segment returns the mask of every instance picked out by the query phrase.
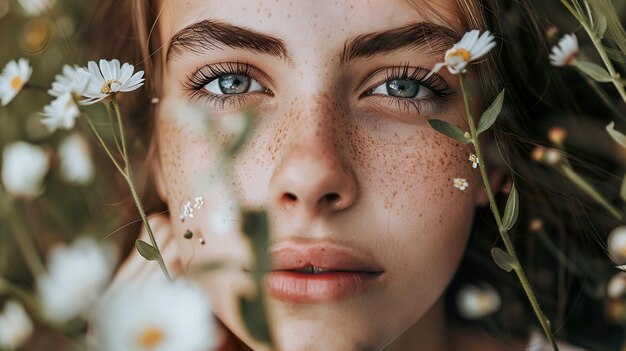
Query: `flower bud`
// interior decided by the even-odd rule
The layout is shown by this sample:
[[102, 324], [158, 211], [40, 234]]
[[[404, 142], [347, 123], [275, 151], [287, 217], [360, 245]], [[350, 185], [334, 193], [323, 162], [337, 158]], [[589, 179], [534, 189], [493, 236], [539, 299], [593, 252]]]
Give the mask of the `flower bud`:
[[618, 264], [622, 264], [626, 263], [626, 226], [619, 226], [614, 229], [610, 234], [608, 240], [607, 247], [608, 245], [608, 251], [610, 258], [614, 260]]
[[17, 142], [5, 146], [3, 154], [2, 177], [2, 182], [7, 192], [17, 197], [29, 198], [33, 198], [39, 195], [43, 192], [43, 180], [49, 168], [49, 158], [46, 152], [40, 147], [23, 142]]
[[33, 324], [23, 307], [13, 300], [10, 300], [4, 304], [4, 308], [1, 312], [0, 317], [0, 349], [10, 349], [8, 350], [18, 349], [31, 335], [34, 329]]
[[59, 147], [60, 167], [60, 174], [62, 179], [68, 182], [83, 185], [89, 184], [93, 179], [95, 175], [95, 169], [91, 157], [88, 143], [83, 137], [78, 134], [73, 134], [62, 142]]
[[548, 135], [548, 139], [555, 144], [561, 145], [565, 139], [567, 135], [567, 133], [564, 128], [558, 127], [554, 127], [549, 130]]
[[617, 299], [623, 296], [626, 292], [626, 272], [619, 272], [612, 277], [609, 281], [607, 285], [607, 296], [613, 299]]
[[460, 290], [457, 296], [457, 307], [461, 316], [468, 319], [479, 319], [495, 313], [500, 308], [501, 300], [499, 295], [494, 288], [486, 284], [484, 284], [479, 287], [472, 285], [466, 285]]
[[530, 223], [529, 227], [531, 231], [536, 232], [538, 232], [543, 229], [543, 221], [540, 219], [533, 219]]

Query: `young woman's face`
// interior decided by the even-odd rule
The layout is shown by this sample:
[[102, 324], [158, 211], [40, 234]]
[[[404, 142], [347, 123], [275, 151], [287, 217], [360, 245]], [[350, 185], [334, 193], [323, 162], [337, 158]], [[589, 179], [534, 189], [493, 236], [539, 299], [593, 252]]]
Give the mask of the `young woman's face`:
[[[216, 225], [215, 218], [238, 224], [239, 219], [231, 207], [220, 174], [220, 146], [230, 136], [208, 131], [201, 117], [180, 111], [180, 102], [195, 102], [225, 121], [249, 104], [257, 107], [254, 126], [243, 149], [232, 162], [227, 181], [243, 207], [265, 207], [271, 219], [270, 252], [274, 265], [266, 280], [271, 324], [282, 350], [311, 350], [323, 345], [325, 350], [379, 349], [415, 325], [437, 329], [436, 318], [429, 316], [457, 267], [468, 237], [476, 203], [482, 190], [477, 173], [468, 163], [469, 148], [435, 132], [427, 123], [428, 118], [442, 119], [464, 127], [463, 103], [457, 78], [443, 71], [425, 80], [425, 75], [463, 33], [455, 0], [442, 0], [431, 3], [445, 21], [434, 23], [432, 13], [421, 13], [404, 0], [336, 1], [164, 0], [164, 8], [158, 23], [164, 40], [162, 94], [157, 114], [157, 137], [160, 160], [157, 170], [160, 195], [169, 203], [173, 231], [185, 266], [222, 259], [245, 263], [251, 259], [249, 243], [237, 226]], [[216, 315], [244, 341], [250, 342], [237, 311], [237, 297], [250, 290], [251, 281], [244, 269], [233, 269], [196, 277], [211, 297]], [[453, 186], [453, 178], [466, 178], [470, 186], [463, 191]], [[194, 217], [180, 218], [185, 202], [190, 201]], [[206, 202], [198, 209], [192, 208], [198, 195]], [[182, 237], [187, 229], [194, 233], [193, 240]]]

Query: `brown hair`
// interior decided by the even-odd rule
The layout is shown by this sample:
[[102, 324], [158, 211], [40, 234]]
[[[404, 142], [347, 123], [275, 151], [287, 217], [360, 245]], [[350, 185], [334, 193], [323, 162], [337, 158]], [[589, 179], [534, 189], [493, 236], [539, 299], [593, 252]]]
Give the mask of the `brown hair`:
[[[158, 152], [156, 145], [152, 141], [155, 107], [151, 100], [160, 96], [162, 66], [160, 60], [161, 37], [157, 27], [157, 20], [160, 9], [153, 6], [154, 1], [144, 0], [126, 0], [119, 2], [108, 0], [98, 1], [94, 9], [93, 44], [89, 53], [91, 59], [105, 58], [110, 59], [116, 58], [123, 62], [133, 63], [137, 70], [145, 70], [145, 94], [134, 93], [121, 96], [119, 101], [125, 117], [130, 115], [125, 126], [129, 140], [137, 141], [130, 145], [132, 162], [137, 165], [133, 168], [138, 174], [136, 179], [147, 215], [167, 211], [167, 207], [154, 191], [155, 187], [149, 170]], [[115, 237], [123, 257], [130, 253], [142, 225], [138, 218], [137, 210], [133, 202], [129, 199], [125, 186], [122, 190], [127, 199], [122, 224], [129, 224]]]
[[[542, 218], [550, 237], [564, 254], [586, 256], [592, 261], [603, 255], [598, 246], [590, 247], [582, 235], [573, 234], [586, 231], [577, 219], [582, 214], [589, 217], [589, 223], [606, 227], [606, 221], [600, 216], [587, 213], [588, 206], [574, 194], [562, 177], [529, 160], [530, 151], [536, 144], [545, 144], [546, 116], [567, 113], [561, 106], [569, 106], [571, 111], [580, 111], [571, 92], [572, 84], [565, 89], [564, 77], [548, 66], [549, 44], [545, 34], [550, 22], [538, 17], [538, 4], [530, 0], [501, 1], [493, 0], [458, 0], [461, 18], [468, 28], [489, 29], [499, 36], [499, 45], [476, 70], [485, 102], [490, 102], [501, 88], [506, 87], [507, 105], [492, 132], [493, 143], [486, 150], [498, 166], [509, 169], [521, 196], [520, 202], [522, 206], [518, 223], [529, 223], [532, 218]], [[145, 144], [137, 145], [135, 159], [150, 162], [158, 153], [151, 141], [154, 109], [150, 98], [159, 96], [162, 70], [160, 56], [162, 41], [156, 26], [160, 10], [151, 0], [102, 1], [97, 5], [93, 57], [110, 57], [133, 63], [146, 73], [147, 95], [127, 95], [122, 102], [125, 114], [132, 117], [131, 131]], [[552, 252], [542, 245], [537, 245], [537, 235], [522, 225], [517, 226], [514, 237], [519, 253], [547, 314], [560, 338], [590, 336], [590, 328], [582, 330], [577, 323], [568, 323], [561, 329], [565, 316], [576, 311], [600, 310], [602, 304], [587, 294], [581, 299], [568, 293], [570, 289], [584, 289], [586, 276], [566, 271]], [[486, 209], [477, 212], [474, 231], [467, 252], [456, 276], [448, 291], [449, 303], [452, 308], [454, 290], [464, 284], [482, 280], [491, 282], [508, 300], [500, 313], [486, 322], [494, 322], [508, 333], [524, 334], [534, 322], [534, 317], [513, 274], [504, 272], [495, 265], [488, 253], [492, 247], [499, 245], [499, 237], [494, 227], [491, 213]], [[156, 195], [148, 178], [141, 192], [148, 211], [164, 210], [165, 206]], [[410, 0], [413, 7], [436, 15], [436, 11], [429, 2]], [[605, 326], [600, 313], [586, 316], [586, 320]], [[121, 235], [127, 253], [132, 247], [133, 235]], [[579, 342], [593, 349], [600, 349], [590, 338]], [[128, 230], [138, 233], [139, 224]], [[605, 259], [599, 267], [607, 266]], [[485, 323], [487, 329], [494, 330]]]

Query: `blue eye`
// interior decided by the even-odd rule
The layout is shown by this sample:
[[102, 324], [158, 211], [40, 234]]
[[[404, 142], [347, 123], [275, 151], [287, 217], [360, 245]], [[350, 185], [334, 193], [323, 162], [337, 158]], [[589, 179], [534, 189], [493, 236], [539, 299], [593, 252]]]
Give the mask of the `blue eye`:
[[370, 94], [387, 95], [394, 97], [410, 99], [421, 98], [427, 97], [433, 94], [431, 90], [427, 88], [414, 79], [401, 79], [397, 78], [395, 79], [391, 79], [373, 89]]
[[219, 76], [203, 86], [203, 89], [213, 94], [218, 95], [244, 94], [250, 92], [261, 92], [265, 90], [261, 84], [256, 80], [245, 74], [225, 74]]

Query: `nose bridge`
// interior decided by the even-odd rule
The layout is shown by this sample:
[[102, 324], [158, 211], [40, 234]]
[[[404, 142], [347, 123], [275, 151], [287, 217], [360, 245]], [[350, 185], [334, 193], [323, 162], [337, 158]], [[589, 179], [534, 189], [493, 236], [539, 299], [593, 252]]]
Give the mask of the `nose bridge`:
[[311, 162], [335, 163], [335, 167], [342, 167], [342, 157], [339, 153], [345, 140], [343, 133], [344, 126], [342, 120], [344, 116], [340, 105], [333, 99], [322, 94], [311, 97], [299, 98], [295, 108], [285, 117], [289, 120], [287, 124], [287, 139], [285, 143], [286, 148], [283, 153], [283, 160], [289, 157], [290, 152], [301, 158], [309, 158]]
[[285, 143], [270, 183], [270, 195], [272, 204], [284, 210], [296, 211], [301, 214], [312, 215], [322, 213], [332, 213], [350, 207], [355, 200], [357, 195], [356, 181], [352, 172], [342, 159], [340, 143], [344, 140], [341, 135], [342, 117], [340, 108], [331, 99], [320, 96], [316, 96], [299, 105], [297, 116], [285, 116], [288, 120], [287, 139]]

